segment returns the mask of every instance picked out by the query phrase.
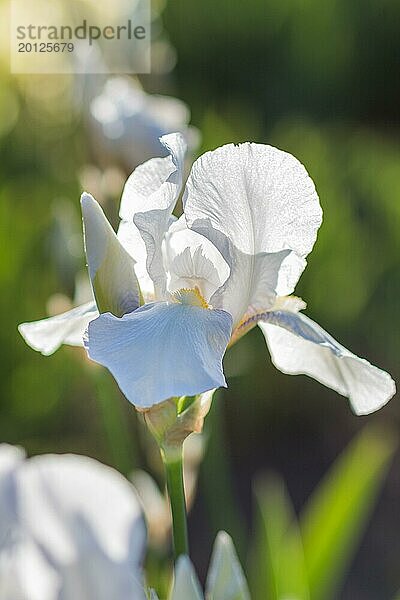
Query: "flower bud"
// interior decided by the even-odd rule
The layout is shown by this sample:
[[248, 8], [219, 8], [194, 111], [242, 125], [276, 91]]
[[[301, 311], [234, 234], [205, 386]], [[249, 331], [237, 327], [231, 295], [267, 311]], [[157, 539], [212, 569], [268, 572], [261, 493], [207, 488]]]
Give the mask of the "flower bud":
[[193, 432], [200, 433], [203, 428], [204, 419], [210, 409], [213, 395], [215, 390], [211, 390], [200, 395], [188, 397], [184, 396], [179, 398], [171, 398], [164, 402], [154, 406], [144, 412], [145, 421], [160, 447], [166, 452], [170, 452], [175, 449], [179, 451], [185, 439]]

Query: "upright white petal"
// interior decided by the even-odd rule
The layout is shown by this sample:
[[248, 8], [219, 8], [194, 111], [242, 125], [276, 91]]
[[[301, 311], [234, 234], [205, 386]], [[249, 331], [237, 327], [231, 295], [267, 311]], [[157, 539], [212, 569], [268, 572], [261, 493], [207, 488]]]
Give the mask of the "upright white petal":
[[226, 532], [221, 531], [216, 538], [206, 585], [206, 600], [250, 600], [250, 596], [247, 584], [231, 538]]
[[134, 260], [121, 244], [98, 203], [89, 194], [83, 193], [81, 200], [84, 229], [85, 247], [90, 277], [99, 312], [109, 311], [116, 315], [121, 316], [136, 309], [139, 305], [139, 298], [140, 292], [134, 268]]
[[302, 274], [307, 264], [306, 259], [298, 255], [294, 252], [290, 252], [283, 261], [279, 270], [278, 281], [276, 287], [276, 293], [278, 297], [287, 296], [293, 293], [297, 282]]
[[[8, 534], [0, 537], [0, 566], [1, 582], [7, 582], [7, 588], [17, 590], [23, 600], [124, 600], [145, 600], [140, 568], [146, 536], [140, 505], [132, 486], [117, 472], [89, 458], [71, 455], [43, 455], [25, 461], [17, 460], [8, 475], [0, 474], [0, 523], [7, 523]], [[0, 596], [1, 600], [19, 600], [19, 596]], [[8, 450], [0, 446], [0, 463], [2, 455], [9, 454]]]
[[170, 134], [162, 137], [160, 141], [170, 153], [168, 157], [152, 159], [137, 168], [127, 180], [121, 200], [120, 216], [123, 221], [134, 223], [144, 242], [146, 250], [146, 265], [147, 271], [154, 283], [156, 296], [161, 298], [165, 296], [166, 284], [166, 277], [162, 254], [162, 243], [166, 232], [171, 222], [171, 217], [182, 186], [183, 171], [186, 148], [186, 142], [181, 134]]
[[89, 324], [86, 346], [90, 358], [109, 368], [127, 399], [139, 408], [148, 408], [173, 396], [195, 395], [219, 387], [226, 385], [222, 369], [222, 359], [231, 334], [232, 320], [230, 315], [223, 311], [206, 309], [179, 303], [156, 303], [143, 306], [134, 312], [119, 319], [108, 313], [103, 315]]
[[[224, 289], [224, 297], [242, 296], [240, 302], [236, 302], [234, 318], [235, 324], [248, 308], [244, 306], [248, 298], [248, 306], [254, 304], [254, 285], [262, 274], [265, 253], [271, 254], [290, 249], [299, 257], [304, 269], [304, 259], [313, 247], [322, 216], [318, 198], [312, 181], [301, 163], [291, 155], [270, 146], [247, 143], [237, 146], [230, 144], [205, 154], [195, 162], [188, 180], [184, 197], [184, 210], [189, 227], [209, 238], [219, 250], [231, 268], [231, 275]], [[292, 291], [301, 272], [298, 259], [291, 260], [288, 252], [280, 258], [286, 258], [284, 281], [280, 282], [281, 287]], [[226, 299], [222, 297], [222, 306], [226, 309]], [[278, 278], [274, 273], [276, 288]], [[248, 290], [247, 299], [243, 290]]]
[[37, 321], [19, 324], [18, 330], [28, 345], [45, 355], [50, 355], [56, 351], [62, 344], [66, 344], [74, 346], [83, 346], [83, 335], [90, 321], [97, 317], [99, 313], [94, 302], [88, 302], [65, 313]]
[[190, 559], [186, 556], [181, 555], [176, 564], [173, 588], [169, 600], [203, 600], [203, 596], [199, 582]]
[[210, 300], [211, 304], [216, 307], [220, 307], [232, 314], [235, 328], [246, 313], [268, 309], [275, 303], [277, 286], [281, 267], [289, 252], [285, 250], [274, 253], [260, 253], [256, 255], [248, 255], [241, 252], [231, 246], [230, 253], [232, 260], [230, 267], [230, 276], [223, 286], [217, 290]]
[[355, 413], [359, 415], [368, 414], [377, 410], [386, 404], [395, 393], [395, 384], [390, 375], [384, 371], [372, 365], [364, 359], [358, 357], [342, 346], [316, 323], [304, 315], [285, 311], [273, 311], [265, 314], [265, 322], [260, 322], [259, 325], [265, 336], [273, 362], [278, 369], [285, 373], [292, 374], [305, 374], [310, 376], [344, 396], [348, 397]]
[[165, 238], [165, 261], [169, 276], [168, 290], [173, 291], [182, 288], [192, 288], [198, 286], [207, 302], [229, 277], [229, 269], [228, 265], [216, 247], [205, 237], [187, 228], [184, 215], [178, 219], [170, 227]]
[[163, 158], [153, 158], [138, 166], [129, 177], [126, 183], [121, 200], [120, 211], [120, 218], [125, 221], [132, 221], [137, 212], [146, 212], [150, 210], [166, 208], [172, 202], [172, 198], [179, 194], [182, 182], [183, 172], [183, 166], [186, 150], [186, 144], [182, 135], [178, 133], [163, 136], [160, 140], [161, 144], [165, 147], [169, 154]]
[[303, 165], [290, 154], [268, 145], [248, 143], [237, 145], [229, 144], [201, 156], [194, 164], [188, 180], [185, 204], [185, 212], [189, 227], [193, 228], [196, 221], [209, 218], [212, 226], [226, 235], [238, 249], [248, 254], [255, 254], [259, 252], [276, 252], [288, 248], [294, 251], [300, 256], [305, 257], [313, 247], [322, 216], [318, 198], [314, 185]]

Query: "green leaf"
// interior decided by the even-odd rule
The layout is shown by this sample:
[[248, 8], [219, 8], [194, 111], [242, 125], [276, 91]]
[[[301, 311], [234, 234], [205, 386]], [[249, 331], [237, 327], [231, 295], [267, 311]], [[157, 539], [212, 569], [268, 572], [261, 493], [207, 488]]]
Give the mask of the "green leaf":
[[297, 600], [309, 600], [308, 584], [301, 538], [298, 525], [291, 502], [284, 484], [282, 480], [276, 476], [270, 476], [256, 484], [255, 491], [259, 514], [256, 531], [256, 545], [252, 552], [253, 560], [252, 594], [255, 600], [282, 600], [291, 598]]
[[225, 403], [220, 390], [217, 401], [213, 402], [209, 415], [205, 422], [205, 435], [207, 442], [206, 452], [200, 473], [201, 482], [205, 500], [209, 529], [212, 536], [216, 535], [220, 529], [227, 531], [235, 541], [235, 545], [239, 556], [243, 557], [246, 550], [245, 540], [246, 536], [244, 522], [234, 489], [232, 472], [231, 455], [226, 434]]
[[301, 520], [303, 543], [312, 600], [328, 599], [336, 596], [366, 526], [396, 446], [396, 441], [390, 431], [367, 427], [349, 446], [338, 460], [314, 493], [304, 509]]
[[250, 600], [250, 596], [245, 578], [234, 547], [231, 537], [225, 532], [219, 532], [215, 543], [206, 585], [206, 596], [207, 600]]

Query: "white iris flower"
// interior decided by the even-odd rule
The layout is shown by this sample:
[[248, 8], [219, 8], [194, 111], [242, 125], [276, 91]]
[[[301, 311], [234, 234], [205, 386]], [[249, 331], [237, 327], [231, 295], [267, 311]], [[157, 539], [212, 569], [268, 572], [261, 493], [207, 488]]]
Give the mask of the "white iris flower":
[[138, 408], [146, 409], [171, 397], [197, 394], [226, 385], [221, 362], [226, 348], [257, 324], [261, 327], [274, 363], [283, 372], [292, 374], [305, 373], [350, 399], [353, 410], [358, 414], [367, 414], [383, 406], [395, 394], [395, 385], [390, 375], [348, 351], [312, 320], [300, 313], [306, 303], [291, 295], [306, 265], [306, 257], [313, 247], [323, 216], [314, 185], [302, 164], [291, 155], [273, 147], [254, 143], [230, 144], [204, 154], [194, 163], [183, 194], [184, 213], [178, 220], [171, 215], [181, 191], [186, 144], [181, 134], [170, 134], [160, 139], [170, 156], [150, 160], [137, 168], [127, 181], [122, 197], [120, 212], [121, 222], [116, 236], [96, 201], [88, 193], [81, 196], [88, 266], [97, 305], [90, 303], [58, 317], [20, 326], [21, 333], [30, 345], [46, 354], [53, 352], [60, 344], [81, 342], [86, 327], [85, 345], [90, 357], [110, 370], [127, 398]]
[[146, 530], [140, 505], [132, 485], [114, 470], [86, 457], [74, 455], [43, 455], [26, 460], [22, 449], [2, 444], [0, 448], [0, 600], [146, 600], [141, 568], [146, 542]]

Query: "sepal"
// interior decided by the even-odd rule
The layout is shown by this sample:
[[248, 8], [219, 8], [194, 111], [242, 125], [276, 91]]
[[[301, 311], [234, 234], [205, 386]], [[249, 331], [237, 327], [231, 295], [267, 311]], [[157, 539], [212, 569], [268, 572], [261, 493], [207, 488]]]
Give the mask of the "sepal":
[[185, 439], [192, 433], [201, 433], [203, 428], [204, 420], [210, 409], [213, 395], [215, 390], [211, 390], [199, 395], [189, 397], [185, 396], [178, 398], [171, 398], [145, 411], [144, 414], [145, 421], [160, 447], [165, 451], [171, 453], [175, 450], [179, 451]]

